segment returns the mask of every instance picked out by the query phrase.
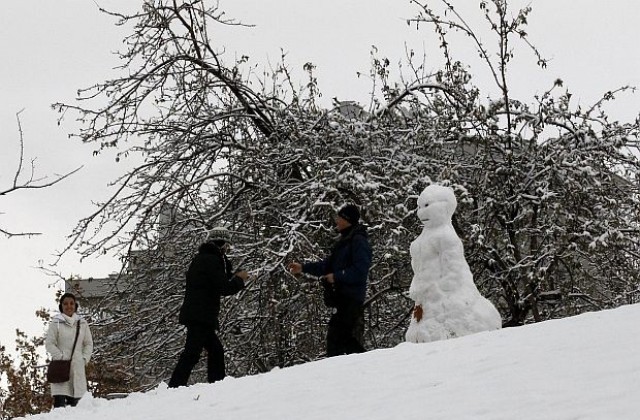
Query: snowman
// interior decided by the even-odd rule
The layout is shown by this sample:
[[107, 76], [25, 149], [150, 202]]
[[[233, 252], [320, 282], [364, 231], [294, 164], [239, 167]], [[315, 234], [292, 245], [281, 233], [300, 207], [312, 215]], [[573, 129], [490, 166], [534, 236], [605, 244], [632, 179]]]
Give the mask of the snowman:
[[501, 316], [494, 306], [479, 293], [473, 281], [473, 277], [464, 255], [462, 242], [452, 226], [451, 219], [457, 205], [455, 194], [451, 188], [438, 185], [430, 185], [423, 190], [418, 199], [417, 215], [424, 226], [422, 232], [411, 244], [410, 248], [412, 268], [414, 273], [409, 293], [415, 304], [409, 327], [406, 333], [406, 341], [418, 343], [447, 339], [501, 328]]

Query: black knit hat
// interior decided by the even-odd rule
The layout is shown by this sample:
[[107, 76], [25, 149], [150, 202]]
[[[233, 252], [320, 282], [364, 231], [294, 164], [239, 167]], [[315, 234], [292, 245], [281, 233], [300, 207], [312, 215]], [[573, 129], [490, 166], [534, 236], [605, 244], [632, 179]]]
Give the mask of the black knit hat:
[[358, 207], [352, 204], [346, 204], [338, 211], [337, 215], [342, 218], [349, 222], [349, 223], [353, 225], [358, 224], [360, 217], [360, 213]]

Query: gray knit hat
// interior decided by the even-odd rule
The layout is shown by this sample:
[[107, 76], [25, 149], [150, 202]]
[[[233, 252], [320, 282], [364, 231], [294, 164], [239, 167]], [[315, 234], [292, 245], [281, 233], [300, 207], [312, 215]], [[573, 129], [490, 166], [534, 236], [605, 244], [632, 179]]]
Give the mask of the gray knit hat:
[[215, 227], [209, 231], [206, 240], [208, 242], [222, 242], [231, 243], [231, 232], [224, 227]]

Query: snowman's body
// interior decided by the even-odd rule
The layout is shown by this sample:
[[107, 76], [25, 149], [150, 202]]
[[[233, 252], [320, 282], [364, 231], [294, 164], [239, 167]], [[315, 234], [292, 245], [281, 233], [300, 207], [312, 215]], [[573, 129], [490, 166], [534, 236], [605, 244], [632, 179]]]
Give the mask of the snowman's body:
[[462, 243], [450, 222], [457, 204], [452, 188], [434, 185], [425, 188], [419, 198], [417, 214], [424, 226], [423, 231], [412, 243], [410, 249], [414, 274], [410, 288], [410, 297], [414, 300], [416, 307], [406, 334], [406, 340], [410, 342], [428, 342], [462, 336], [479, 332], [501, 328], [501, 316], [493, 305], [479, 293], [473, 281], [473, 277], [465, 258]]

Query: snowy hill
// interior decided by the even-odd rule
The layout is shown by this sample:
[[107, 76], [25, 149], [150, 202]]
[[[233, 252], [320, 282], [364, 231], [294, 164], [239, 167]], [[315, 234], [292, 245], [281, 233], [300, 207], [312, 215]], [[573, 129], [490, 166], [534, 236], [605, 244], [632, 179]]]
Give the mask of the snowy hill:
[[364, 354], [338, 357], [244, 378], [229, 378], [213, 385], [203, 384], [175, 390], [162, 385], [153, 391], [131, 395], [125, 399], [108, 401], [85, 396], [76, 408], [66, 408], [35, 416], [30, 419], [100, 420], [143, 419], [165, 420], [252, 419], [266, 420], [285, 419], [324, 420], [329, 419], [456, 419], [526, 420], [573, 419], [640, 419], [640, 400], [636, 386], [640, 383], [640, 338], [639, 330], [640, 305], [630, 305], [616, 309], [522, 327], [478, 334], [457, 339], [424, 344], [403, 344], [391, 349], [375, 350]]

